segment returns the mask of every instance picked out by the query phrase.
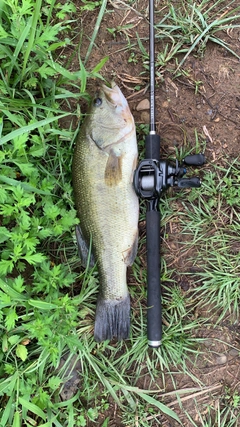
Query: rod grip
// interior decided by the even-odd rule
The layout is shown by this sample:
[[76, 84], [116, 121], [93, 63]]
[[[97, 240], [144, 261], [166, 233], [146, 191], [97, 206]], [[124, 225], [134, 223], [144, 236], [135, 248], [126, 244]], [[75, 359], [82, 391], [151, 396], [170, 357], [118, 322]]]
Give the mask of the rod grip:
[[147, 315], [147, 329], [148, 345], [151, 347], [160, 347], [162, 336], [161, 301], [160, 274], [160, 212], [153, 210], [149, 210], [146, 214], [146, 223], [147, 257], [147, 308], [148, 306]]

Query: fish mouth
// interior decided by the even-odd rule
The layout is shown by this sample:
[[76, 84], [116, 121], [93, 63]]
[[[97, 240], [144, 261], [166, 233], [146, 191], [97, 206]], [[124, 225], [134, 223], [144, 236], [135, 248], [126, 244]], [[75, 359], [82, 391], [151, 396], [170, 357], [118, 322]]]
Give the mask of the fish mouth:
[[104, 84], [102, 86], [102, 90], [108, 102], [109, 102], [114, 106], [120, 106], [124, 108], [128, 108], [128, 104], [127, 101], [122, 93], [120, 89], [115, 82], [111, 82], [111, 87], [109, 87]]

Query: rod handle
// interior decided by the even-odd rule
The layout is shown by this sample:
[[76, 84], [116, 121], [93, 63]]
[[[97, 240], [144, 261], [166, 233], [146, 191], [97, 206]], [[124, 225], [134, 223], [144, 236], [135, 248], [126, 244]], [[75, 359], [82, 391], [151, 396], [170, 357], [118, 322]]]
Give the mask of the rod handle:
[[146, 159], [150, 159], [158, 161], [160, 160], [160, 136], [156, 134], [150, 134], [146, 136], [145, 140], [145, 144], [146, 148], [145, 157]]
[[147, 327], [148, 346], [157, 348], [161, 345], [162, 333], [161, 299], [160, 276], [160, 212], [153, 210], [149, 210], [146, 214], [146, 229], [147, 251]]

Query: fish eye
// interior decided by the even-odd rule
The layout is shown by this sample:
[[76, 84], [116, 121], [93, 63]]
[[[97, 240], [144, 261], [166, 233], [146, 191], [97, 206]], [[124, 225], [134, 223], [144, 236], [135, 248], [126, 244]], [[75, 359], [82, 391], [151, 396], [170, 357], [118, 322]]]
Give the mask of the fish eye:
[[97, 108], [98, 107], [102, 105], [102, 99], [100, 97], [97, 97], [96, 99], [95, 97], [94, 104]]

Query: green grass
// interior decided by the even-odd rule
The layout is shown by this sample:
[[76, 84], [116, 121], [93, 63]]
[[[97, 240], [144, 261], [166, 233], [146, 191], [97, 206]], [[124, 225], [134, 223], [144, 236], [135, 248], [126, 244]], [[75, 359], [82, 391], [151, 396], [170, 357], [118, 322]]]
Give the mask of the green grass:
[[[227, 313], [232, 312], [238, 317], [239, 311], [239, 288], [240, 284], [239, 279], [239, 268], [240, 264], [238, 234], [239, 236], [239, 211], [238, 211], [240, 192], [239, 185], [240, 177], [239, 170], [237, 166], [238, 158], [231, 163], [221, 167], [211, 165], [211, 170], [207, 170], [200, 195], [193, 191], [189, 198], [189, 202], [183, 202], [183, 210], [179, 217], [179, 221], [182, 227], [182, 233], [191, 236], [184, 245], [187, 251], [191, 246], [193, 255], [192, 260], [193, 265], [199, 266], [201, 270], [197, 272], [196, 283], [200, 285], [196, 287], [195, 294], [202, 300], [206, 299], [206, 304], [212, 304], [216, 311], [220, 311], [218, 322], [220, 322]], [[203, 258], [203, 253], [208, 256]]]
[[[159, 350], [148, 350], [146, 334], [146, 290], [142, 284], [147, 280], [144, 265], [145, 239], [140, 240], [138, 257], [132, 269], [130, 290], [132, 303], [132, 332], [128, 342], [96, 344], [92, 335], [97, 293], [98, 277], [96, 269], [80, 269], [74, 231], [78, 221], [74, 207], [71, 183], [71, 161], [74, 142], [80, 123], [81, 112], [75, 103], [88, 102], [87, 83], [92, 79], [103, 78], [100, 72], [107, 59], [103, 58], [92, 70], [87, 67], [100, 25], [106, 9], [106, 2], [85, 2], [80, 13], [94, 9], [98, 14], [85, 60], [79, 58], [79, 46], [73, 30], [76, 17], [74, 4], [69, 1], [61, 5], [54, 1], [35, 1], [14, 2], [9, 0], [0, 4], [0, 146], [0, 317], [1, 321], [0, 334], [2, 346], [0, 352], [0, 427], [40, 426], [51, 427], [83, 426], [96, 421], [107, 412], [103, 426], [108, 427], [109, 420], [108, 411], [113, 401], [117, 404], [124, 424], [131, 425], [138, 419], [138, 425], [147, 426], [163, 415], [178, 419], [168, 404], [170, 396], [178, 397], [187, 393], [184, 389], [165, 393], [170, 380], [173, 389], [177, 388], [176, 372], [190, 377], [201, 390], [202, 384], [189, 369], [198, 357], [202, 340], [195, 331], [207, 320], [194, 316], [195, 305], [213, 304], [219, 322], [228, 312], [238, 315], [239, 297], [239, 212], [239, 172], [236, 161], [217, 167], [206, 165], [202, 190], [189, 192], [187, 201], [182, 192], [165, 196], [161, 202], [163, 231], [170, 221], [178, 222], [181, 232], [192, 238], [183, 241], [184, 250], [191, 249], [193, 254], [192, 265], [201, 266], [191, 278], [202, 285], [184, 294], [176, 282], [174, 266], [169, 268], [167, 249], [162, 261], [163, 301], [163, 344]], [[211, 23], [207, 22], [206, 5], [203, 1], [199, 10], [191, 2], [192, 15], [202, 22], [201, 33], [196, 32], [197, 25], [191, 27], [191, 36], [183, 41], [188, 53], [197, 45], [194, 41], [202, 34], [199, 42], [207, 43], [204, 21], [213, 34], [218, 27], [232, 21], [219, 23], [213, 12]], [[69, 360], [74, 354], [80, 359], [80, 384], [78, 392], [65, 401], [61, 401], [59, 394], [70, 374], [68, 370]], [[216, 413], [220, 420], [230, 419], [230, 411], [239, 407], [238, 396], [229, 391]], [[143, 148], [143, 135], [146, 130], [142, 126], [139, 130], [139, 147]], [[68, 64], [74, 59], [78, 62], [78, 71], [71, 71]], [[64, 49], [71, 46], [71, 61], [65, 58]], [[178, 43], [179, 28], [170, 35], [173, 41]], [[179, 159], [194, 149], [190, 148], [177, 153]], [[170, 6], [168, 19], [174, 19], [174, 11]], [[144, 210], [142, 206], [140, 220], [144, 221]], [[187, 10], [181, 9], [179, 13], [186, 15]], [[64, 354], [67, 360], [60, 367]], [[168, 242], [167, 230], [163, 238]], [[232, 405], [227, 413], [227, 403]], [[147, 387], [143, 382], [147, 375]], [[197, 150], [200, 143], [196, 138]]]
[[176, 60], [176, 54], [183, 54], [183, 57], [178, 64], [177, 70], [183, 65], [188, 56], [192, 53], [203, 54], [209, 41], [222, 47], [237, 57], [237, 53], [221, 38], [220, 31], [226, 31], [231, 28], [239, 28], [240, 8], [234, 0], [228, 3], [228, 9], [225, 8], [226, 2], [223, 0], [219, 0], [211, 4], [206, 0], [200, 2], [190, 1], [181, 1], [176, 5], [172, 2], [168, 4], [164, 9], [164, 16], [158, 23], [158, 18], [156, 18], [156, 38], [164, 41], [164, 47], [158, 54], [156, 63], [160, 66], [166, 66], [172, 59]]
[[[197, 416], [198, 422], [197, 424], [191, 416], [186, 412], [186, 416], [191, 422], [193, 427], [199, 427], [197, 426], [206, 427], [226, 427], [224, 426], [233, 427], [237, 427], [239, 420], [239, 411], [240, 405], [239, 394], [236, 392], [233, 396], [233, 398], [229, 396], [226, 389], [225, 395], [219, 400], [213, 399], [213, 403], [211, 405], [207, 404], [204, 404], [202, 409], [201, 407], [200, 409], [196, 403], [197, 412]], [[202, 412], [203, 407], [204, 409]]]

